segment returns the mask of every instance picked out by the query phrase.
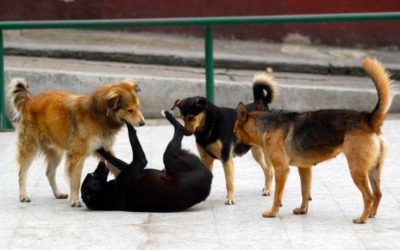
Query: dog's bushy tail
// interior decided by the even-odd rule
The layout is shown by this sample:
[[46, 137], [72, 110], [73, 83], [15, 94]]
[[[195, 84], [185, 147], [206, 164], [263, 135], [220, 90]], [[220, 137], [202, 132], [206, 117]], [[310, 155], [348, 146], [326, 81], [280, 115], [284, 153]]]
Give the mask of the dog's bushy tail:
[[[277, 84], [273, 78], [273, 77], [268, 74], [264, 72], [254, 76], [253, 83], [253, 90], [254, 102], [258, 102], [261, 100], [264, 104], [267, 103], [267, 104], [272, 102], [277, 99], [277, 98], [279, 94], [279, 89]], [[266, 95], [265, 95], [264, 91], [267, 91]]]
[[8, 90], [8, 98], [9, 96], [11, 106], [14, 113], [14, 119], [15, 119], [23, 115], [23, 110], [27, 102], [31, 97], [31, 95], [28, 89], [28, 86], [24, 78], [12, 78], [10, 86]]
[[378, 94], [378, 102], [375, 108], [370, 115], [369, 120], [370, 125], [375, 131], [380, 129], [392, 103], [392, 97], [393, 99], [390, 83], [391, 85], [389, 74], [379, 61], [375, 59], [367, 58], [362, 61], [362, 66], [364, 70], [370, 77], [373, 81], [376, 87]]

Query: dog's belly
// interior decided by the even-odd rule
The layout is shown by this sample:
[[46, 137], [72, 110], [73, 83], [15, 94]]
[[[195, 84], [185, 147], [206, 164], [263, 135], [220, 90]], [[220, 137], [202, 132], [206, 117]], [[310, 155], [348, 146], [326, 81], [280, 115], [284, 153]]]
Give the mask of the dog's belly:
[[110, 150], [115, 140], [115, 136], [110, 136], [103, 138], [98, 136], [94, 136], [90, 138], [76, 138], [67, 143], [60, 143], [59, 141], [49, 138], [43, 138], [39, 139], [39, 144], [42, 149], [49, 149], [58, 151], [61, 154], [66, 151], [81, 150], [85, 150], [87, 156], [94, 154], [97, 150], [101, 148], [105, 148], [106, 150]]
[[300, 154], [289, 150], [289, 165], [294, 166], [305, 167], [312, 166], [325, 161], [333, 158], [337, 156], [342, 151], [341, 147], [337, 147], [331, 150], [318, 151], [303, 153]]

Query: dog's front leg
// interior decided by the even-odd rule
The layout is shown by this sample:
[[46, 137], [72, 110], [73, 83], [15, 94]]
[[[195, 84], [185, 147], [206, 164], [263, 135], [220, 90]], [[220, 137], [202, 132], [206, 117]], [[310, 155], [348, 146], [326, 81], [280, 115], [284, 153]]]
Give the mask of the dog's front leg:
[[70, 184], [71, 196], [70, 201], [71, 207], [81, 207], [81, 204], [79, 198], [79, 193], [82, 171], [83, 167], [86, 156], [86, 152], [69, 152], [67, 155], [67, 165], [68, 175], [70, 179]]
[[271, 209], [263, 213], [263, 217], [275, 217], [279, 210], [280, 205], [282, 202], [282, 198], [284, 189], [286, 182], [288, 176], [290, 171], [289, 166], [287, 163], [281, 162], [278, 158], [278, 160], [271, 159], [275, 172], [275, 190], [274, 201]]
[[272, 192], [271, 191], [273, 175], [273, 169], [272, 164], [269, 159], [267, 155], [263, 153], [262, 149], [256, 146], [252, 146], [251, 150], [253, 157], [257, 162], [261, 166], [264, 173], [265, 180], [265, 184], [262, 191], [264, 196], [270, 196]]
[[294, 209], [293, 212], [295, 214], [306, 214], [308, 211], [308, 207], [311, 195], [312, 172], [312, 167], [308, 167], [304, 167], [306, 168], [299, 167], [298, 169], [301, 181], [302, 198], [302, 202], [300, 207]]
[[230, 205], [235, 204], [234, 193], [234, 168], [233, 161], [232, 157], [230, 158], [224, 162], [223, 161], [223, 166], [225, 175], [227, 192], [227, 199], [225, 203], [226, 205]]
[[213, 170], [214, 157], [213, 159], [204, 149], [201, 145], [197, 144], [196, 144], [201, 160], [204, 165], [212, 172]]

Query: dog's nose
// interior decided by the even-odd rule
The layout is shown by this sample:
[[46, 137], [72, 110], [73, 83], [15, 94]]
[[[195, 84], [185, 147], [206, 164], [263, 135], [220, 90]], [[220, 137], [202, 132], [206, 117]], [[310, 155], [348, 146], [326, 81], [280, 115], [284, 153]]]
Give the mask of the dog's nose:
[[143, 121], [142, 120], [139, 124], [140, 127], [145, 125], [145, 122]]

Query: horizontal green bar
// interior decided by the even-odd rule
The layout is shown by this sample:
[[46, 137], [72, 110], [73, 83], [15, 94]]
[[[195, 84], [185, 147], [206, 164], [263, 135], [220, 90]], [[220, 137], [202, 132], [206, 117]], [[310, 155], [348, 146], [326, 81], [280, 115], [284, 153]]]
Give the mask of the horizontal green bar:
[[380, 12], [378, 13], [359, 13], [337, 14], [294, 15], [259, 16], [225, 17], [209, 17], [187, 18], [155, 18], [143, 19], [87, 20], [50, 21], [8, 21], [0, 22], [0, 29], [52, 29], [75, 28], [102, 28], [125, 27], [139, 27], [162, 26], [175, 26], [198, 25], [220, 25], [243, 24], [281, 23], [293, 23], [316, 22], [332, 22], [355, 21], [397, 20], [400, 20], [400, 12]]

